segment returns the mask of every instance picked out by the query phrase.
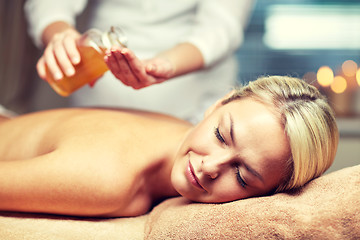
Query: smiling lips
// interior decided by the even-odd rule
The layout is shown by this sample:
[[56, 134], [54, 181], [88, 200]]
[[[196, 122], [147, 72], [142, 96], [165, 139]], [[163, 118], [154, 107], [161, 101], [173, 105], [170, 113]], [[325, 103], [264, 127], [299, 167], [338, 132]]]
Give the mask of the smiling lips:
[[191, 183], [196, 187], [202, 189], [200, 190], [204, 190], [204, 188], [200, 185], [196, 176], [194, 173], [193, 167], [192, 166], [190, 162], [189, 160], [186, 171], [186, 176]]

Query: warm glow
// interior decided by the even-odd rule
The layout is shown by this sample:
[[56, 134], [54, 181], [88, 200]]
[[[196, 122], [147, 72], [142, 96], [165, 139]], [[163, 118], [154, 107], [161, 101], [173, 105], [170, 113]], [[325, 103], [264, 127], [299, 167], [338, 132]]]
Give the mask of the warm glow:
[[344, 92], [346, 90], [347, 86], [347, 84], [346, 79], [341, 76], [336, 76], [333, 80], [332, 84], [331, 82], [331, 87], [332, 91], [339, 94]]
[[355, 63], [355, 62], [351, 60], [349, 60], [345, 61], [342, 65], [342, 70], [345, 76], [351, 77], [355, 75], [357, 70], [357, 63]]
[[360, 68], [359, 68], [356, 73], [356, 80], [358, 85], [360, 86]]
[[318, 82], [321, 86], [325, 87], [330, 86], [334, 79], [334, 74], [331, 68], [327, 66], [323, 66], [319, 68], [317, 74], [317, 78]]

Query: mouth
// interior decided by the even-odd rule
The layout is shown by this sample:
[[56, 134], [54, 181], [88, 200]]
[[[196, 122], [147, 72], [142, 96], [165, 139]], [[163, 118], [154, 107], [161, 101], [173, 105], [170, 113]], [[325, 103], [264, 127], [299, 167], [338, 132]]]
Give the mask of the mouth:
[[190, 183], [196, 187], [204, 191], [205, 190], [199, 183], [199, 181], [194, 172], [194, 170], [189, 160], [186, 170], [186, 176]]

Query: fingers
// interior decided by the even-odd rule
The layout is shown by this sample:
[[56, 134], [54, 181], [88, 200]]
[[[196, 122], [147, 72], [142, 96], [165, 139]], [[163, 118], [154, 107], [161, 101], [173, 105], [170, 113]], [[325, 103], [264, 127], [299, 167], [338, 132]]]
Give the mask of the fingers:
[[55, 56], [55, 52], [52, 45], [46, 48], [43, 55], [44, 61], [48, 69], [52, 75], [55, 80], [58, 80], [62, 78], [63, 76], [63, 74], [58, 64], [57, 63]]
[[[57, 60], [58, 64], [59, 62], [59, 67], [61, 68], [62, 72], [69, 76], [73, 75], [75, 72], [75, 68], [74, 68], [65, 48], [65, 43], [64, 45], [63, 39], [60, 39], [54, 43], [53, 46], [53, 51], [54, 55], [50, 53], [51, 57], [50, 59], [49, 57], [49, 61]], [[56, 67], [54, 66], [53, 66], [54, 68]]]
[[109, 68], [116, 78], [120, 80], [126, 85], [131, 87], [135, 89], [139, 89], [153, 84], [157, 82], [155, 78], [147, 74], [143, 62], [137, 58], [135, 54], [130, 50], [126, 48], [118, 49], [120, 48], [114, 48], [109, 52], [107, 54], [105, 60]]
[[80, 61], [80, 54], [78, 50], [76, 45], [76, 41], [80, 35], [73, 30], [56, 34], [49, 43], [46, 48], [43, 55], [38, 62], [37, 69], [40, 77], [44, 79], [46, 76], [46, 66], [52, 75], [55, 80], [59, 80], [65, 75], [69, 77], [75, 74], [75, 69], [74, 65], [78, 64]]
[[76, 42], [74, 38], [68, 36], [64, 38], [64, 45], [66, 52], [70, 59], [70, 60], [74, 66], [80, 63], [80, 54], [77, 48]]
[[46, 80], [46, 73], [45, 62], [43, 57], [41, 57], [38, 61], [36, 65], [36, 67], [38, 74], [39, 75], [41, 79]]
[[[123, 83], [127, 85], [127, 80], [122, 75], [123, 73], [120, 66], [122, 61], [126, 61], [124, 58], [123, 60], [121, 55], [116, 57], [115, 55], [119, 54], [118, 53], [114, 51], [107, 51], [105, 58], [105, 61], [108, 66], [110, 70], [114, 75], [116, 77], [122, 81]], [[122, 70], [125, 72], [126, 72], [126, 70]]]
[[[156, 79], [152, 77], [153, 76], [147, 74], [144, 63], [139, 59], [136, 56], [133, 52], [126, 48], [125, 48], [123, 49], [122, 49], [121, 53], [126, 60], [128, 64], [129, 68], [133, 74], [133, 76], [136, 80], [136, 83], [138, 83], [138, 88], [140, 88], [148, 86], [153, 84], [156, 83]], [[135, 81], [131, 82], [135, 84]]]

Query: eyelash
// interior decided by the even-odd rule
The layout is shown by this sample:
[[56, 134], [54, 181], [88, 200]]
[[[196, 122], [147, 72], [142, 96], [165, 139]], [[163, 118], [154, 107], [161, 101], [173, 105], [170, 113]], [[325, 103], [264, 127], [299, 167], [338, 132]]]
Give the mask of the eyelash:
[[[239, 169], [239, 167], [237, 166], [235, 166], [236, 171], [235, 173], [237, 180], [242, 187], [245, 188], [246, 188], [247, 183], [244, 180], [241, 176]], [[214, 132], [215, 135], [217, 139], [218, 139], [220, 143], [225, 144], [226, 144], [225, 140], [222, 136], [219, 130], [219, 127], [215, 127]]]
[[226, 144], [225, 140], [222, 136], [219, 130], [219, 127], [215, 127], [214, 132], [217, 139], [218, 139], [220, 143], [225, 144]]
[[245, 188], [246, 188], [246, 186], [247, 184], [241, 176], [239, 169], [239, 168], [238, 166], [234, 167], [236, 168], [236, 176], [237, 180], [242, 187]]

